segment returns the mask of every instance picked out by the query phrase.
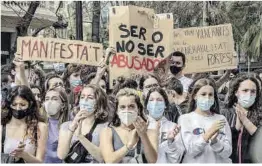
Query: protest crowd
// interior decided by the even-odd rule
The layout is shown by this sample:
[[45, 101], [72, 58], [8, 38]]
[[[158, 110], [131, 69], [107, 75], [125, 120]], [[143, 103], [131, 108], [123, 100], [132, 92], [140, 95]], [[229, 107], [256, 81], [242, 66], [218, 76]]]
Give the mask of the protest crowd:
[[[99, 64], [95, 66], [77, 63], [54, 63], [54, 70], [47, 72], [35, 65], [32, 61], [23, 59], [26, 52], [17, 51], [15, 58], [12, 63], [1, 66], [1, 131], [2, 135], [1, 162], [6, 163], [248, 163], [261, 162], [261, 158], [256, 160], [252, 150], [258, 136], [262, 140], [260, 129], [262, 122], [262, 69], [250, 72], [240, 72], [237, 68], [225, 69], [223, 75], [214, 75], [210, 72], [198, 72], [190, 74], [184, 74], [187, 66], [187, 52], [172, 50], [167, 56], [162, 49], [162, 53], [168, 66], [167, 71], [163, 72], [159, 71], [156, 65], [154, 71], [121, 75], [111, 79], [110, 67], [117, 55], [128, 50], [119, 49], [115, 45], [105, 49], [103, 56], [98, 60]], [[114, 73], [121, 73], [127, 71], [126, 68], [133, 68], [127, 65], [123, 68], [118, 66]], [[33, 56], [34, 50], [30, 52]], [[122, 62], [117, 62], [120, 66]], [[189, 66], [193, 68], [197, 66]]]

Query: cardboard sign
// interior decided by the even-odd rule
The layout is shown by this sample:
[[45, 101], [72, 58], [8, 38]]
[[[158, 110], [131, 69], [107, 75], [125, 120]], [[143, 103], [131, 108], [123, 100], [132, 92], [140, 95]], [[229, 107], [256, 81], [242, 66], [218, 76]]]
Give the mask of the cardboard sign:
[[182, 71], [185, 73], [196, 73], [222, 70], [233, 69], [237, 68], [237, 59], [235, 56], [234, 47], [234, 43], [231, 24], [227, 24], [223, 25], [203, 27], [199, 27], [180, 29], [174, 29], [174, 50], [182, 52], [186, 55], [186, 68]]
[[172, 43], [173, 39], [172, 33], [173, 27], [173, 14], [154, 14], [153, 8], [151, 9], [133, 6], [119, 6], [110, 8], [109, 17], [109, 38], [110, 46], [116, 47], [117, 54], [110, 58], [110, 81], [112, 86], [113, 80], [120, 76], [128, 77], [137, 74], [141, 74], [151, 72], [153, 72], [155, 68], [161, 60], [168, 56], [172, 51], [173, 47]]
[[76, 63], [81, 64], [92, 65], [97, 66], [101, 59], [103, 55], [103, 49], [102, 44], [96, 43], [90, 43], [81, 41], [71, 40], [66, 40], [54, 38], [50, 38], [28, 37], [19, 37], [17, 43], [17, 54], [21, 55], [23, 61], [28, 61], [26, 60], [35, 61], [33, 60], [42, 61], [56, 62], [71, 63]]

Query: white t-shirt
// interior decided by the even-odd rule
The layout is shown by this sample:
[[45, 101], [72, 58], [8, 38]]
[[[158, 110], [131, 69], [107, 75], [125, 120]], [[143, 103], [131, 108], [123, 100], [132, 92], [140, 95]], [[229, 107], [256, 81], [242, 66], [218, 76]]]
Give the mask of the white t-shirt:
[[179, 80], [183, 86], [183, 92], [186, 93], [188, 92], [189, 85], [193, 82], [193, 80], [187, 77], [183, 76], [180, 78], [179, 79]]

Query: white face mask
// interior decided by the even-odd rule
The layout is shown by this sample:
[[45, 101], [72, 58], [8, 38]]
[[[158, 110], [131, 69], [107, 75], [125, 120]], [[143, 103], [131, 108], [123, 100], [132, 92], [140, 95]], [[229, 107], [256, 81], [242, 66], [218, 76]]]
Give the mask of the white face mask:
[[47, 113], [47, 114], [52, 116], [57, 114], [61, 109], [61, 103], [54, 101], [48, 101], [44, 103], [45, 110]]
[[135, 122], [138, 116], [138, 113], [133, 111], [132, 112], [122, 111], [118, 113], [119, 119], [120, 117], [121, 122], [127, 126], [129, 126], [134, 122]]
[[240, 95], [239, 95], [238, 99], [238, 103], [243, 107], [247, 109], [248, 108], [249, 108], [255, 103], [256, 95], [246, 95], [242, 94]]

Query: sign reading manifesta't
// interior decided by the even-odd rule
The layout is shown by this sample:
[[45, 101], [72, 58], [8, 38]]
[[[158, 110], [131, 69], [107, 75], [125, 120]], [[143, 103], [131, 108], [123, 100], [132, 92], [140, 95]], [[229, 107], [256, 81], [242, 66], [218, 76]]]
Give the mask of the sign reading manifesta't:
[[80, 64], [93, 65], [97, 66], [103, 55], [103, 49], [102, 44], [96, 43], [92, 43], [80, 41], [72, 40], [68, 40], [52, 38], [29, 37], [19, 37], [17, 43], [17, 53], [21, 56], [23, 61], [29, 60], [33, 61], [37, 60], [38, 61], [61, 62], [66, 63], [76, 63]]

